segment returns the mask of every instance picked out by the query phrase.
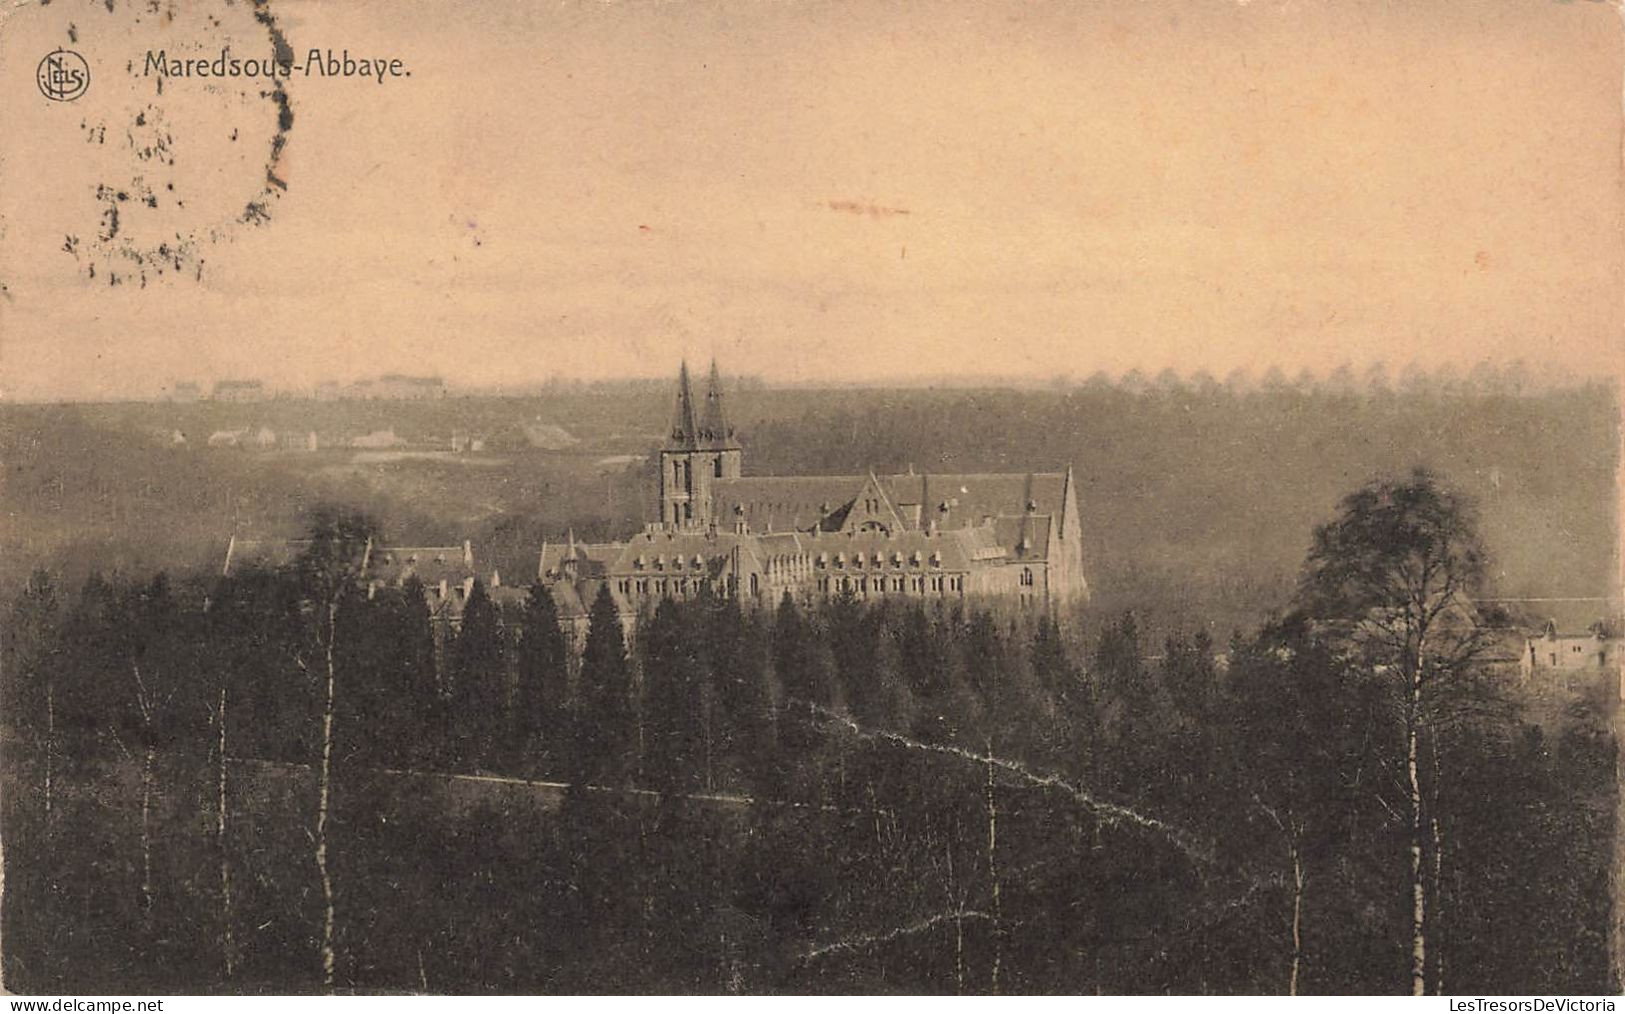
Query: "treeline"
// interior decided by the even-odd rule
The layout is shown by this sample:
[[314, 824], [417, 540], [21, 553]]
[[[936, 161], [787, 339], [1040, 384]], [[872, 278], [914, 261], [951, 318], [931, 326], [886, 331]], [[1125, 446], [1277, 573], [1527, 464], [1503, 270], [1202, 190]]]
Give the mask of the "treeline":
[[[1614, 751], [1599, 709], [1582, 706], [1551, 736], [1523, 719], [1515, 696], [1475, 659], [1412, 656], [1420, 693], [1348, 636], [1329, 594], [1307, 596], [1290, 617], [1217, 647], [1201, 629], [1148, 644], [1132, 613], [1118, 616], [1086, 644], [1048, 620], [846, 599], [756, 612], [713, 598], [661, 603], [630, 643], [607, 595], [595, 601], [579, 659], [568, 653], [545, 588], [505, 613], [477, 588], [454, 635], [437, 641], [420, 588], [361, 591], [352, 570], [370, 523], [331, 517], [297, 566], [194, 586], [93, 579], [69, 598], [39, 575], [13, 610], [6, 647], [4, 975], [11, 991], [853, 992], [1376, 992], [1456, 992], [1605, 992]], [[1341, 589], [1324, 557], [1347, 550], [1327, 531], [1319, 541], [1321, 591]]]

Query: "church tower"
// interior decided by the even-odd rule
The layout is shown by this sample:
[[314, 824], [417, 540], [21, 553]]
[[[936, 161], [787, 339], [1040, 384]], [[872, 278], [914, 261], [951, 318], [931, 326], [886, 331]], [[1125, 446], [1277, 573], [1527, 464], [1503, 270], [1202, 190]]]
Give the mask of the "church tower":
[[719, 369], [713, 359], [703, 404], [696, 406], [686, 362], [681, 365], [674, 416], [667, 441], [660, 453], [660, 524], [672, 528], [704, 527], [714, 522], [712, 481], [740, 477], [743, 451], [725, 414]]

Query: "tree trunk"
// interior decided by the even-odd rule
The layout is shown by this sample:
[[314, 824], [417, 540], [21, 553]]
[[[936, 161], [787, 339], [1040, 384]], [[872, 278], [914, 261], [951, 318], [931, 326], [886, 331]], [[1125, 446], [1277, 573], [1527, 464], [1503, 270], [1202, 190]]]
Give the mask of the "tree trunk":
[[992, 758], [992, 745], [990, 741], [987, 745], [988, 756], [986, 792], [988, 819], [988, 866], [991, 883], [993, 960], [990, 979], [990, 992], [995, 995], [999, 994], [1002, 959], [1002, 926], [1001, 887], [996, 858], [997, 836], [997, 814], [995, 792], [995, 771]]
[[1443, 995], [1445, 976], [1445, 957], [1441, 942], [1441, 933], [1444, 923], [1444, 895], [1442, 882], [1443, 862], [1443, 838], [1438, 799], [1439, 788], [1442, 782], [1440, 769], [1436, 731], [1430, 726], [1429, 743], [1433, 774], [1430, 824], [1432, 852], [1432, 892], [1433, 900], [1430, 918], [1435, 929], [1432, 934], [1434, 971], [1433, 995]]
[[141, 837], [142, 869], [141, 892], [142, 909], [144, 918], [150, 919], [154, 902], [153, 893], [151, 851], [151, 800], [153, 784], [153, 769], [155, 761], [155, 747], [149, 742], [144, 751], [142, 764]]
[[1423, 867], [1424, 833], [1423, 805], [1418, 766], [1418, 728], [1421, 698], [1421, 674], [1419, 669], [1411, 676], [1411, 690], [1407, 721], [1407, 769], [1411, 824], [1410, 866], [1412, 902], [1411, 921], [1412, 937], [1411, 986], [1413, 995], [1421, 996], [1426, 994], [1426, 892]]
[[336, 597], [328, 603], [328, 628], [326, 642], [326, 668], [327, 672], [320, 767], [317, 818], [315, 833], [315, 862], [319, 872], [324, 908], [321, 942], [322, 980], [324, 988], [331, 992], [334, 986], [336, 961], [334, 946], [335, 915], [333, 885], [328, 863], [327, 825], [329, 812], [336, 673], [334, 646], [338, 603]]
[[225, 977], [230, 980], [234, 973], [234, 944], [231, 908], [232, 902], [227, 833], [227, 729], [226, 722], [228, 698], [227, 689], [223, 684], [220, 692], [218, 713], [217, 822], [217, 843], [219, 851], [222, 916], [222, 938]]
[[1301, 921], [1301, 911], [1305, 881], [1300, 852], [1295, 837], [1290, 848], [1293, 867], [1294, 889], [1292, 925], [1292, 938], [1293, 950], [1289, 981], [1289, 996], [1297, 996], [1302, 954]]
[[45, 825], [47, 836], [50, 832], [53, 804], [53, 765], [54, 743], [54, 681], [47, 681], [47, 718], [44, 748], [44, 769], [43, 788]]

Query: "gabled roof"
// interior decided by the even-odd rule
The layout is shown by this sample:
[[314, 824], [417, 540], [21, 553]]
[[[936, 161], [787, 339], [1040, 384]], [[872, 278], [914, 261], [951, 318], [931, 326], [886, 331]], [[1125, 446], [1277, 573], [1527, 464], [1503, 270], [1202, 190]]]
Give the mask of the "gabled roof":
[[881, 477], [894, 503], [900, 505], [920, 505], [922, 527], [934, 519], [944, 528], [975, 526], [988, 517], [1020, 516], [1029, 512], [1059, 516], [1063, 511], [1066, 477], [1065, 473], [965, 473], [921, 474], [897, 474]]
[[761, 476], [712, 480], [714, 514], [720, 525], [728, 526], [737, 521], [744, 521], [752, 532], [807, 531], [823, 526], [831, 514], [842, 510], [857, 497], [866, 477], [857, 475], [839, 476]]
[[466, 542], [461, 545], [428, 547], [373, 546], [368, 554], [364, 574], [366, 578], [392, 584], [399, 584], [414, 576], [425, 585], [437, 586], [443, 581], [454, 585], [478, 576], [473, 557], [471, 544]]
[[[876, 476], [878, 487], [906, 529], [916, 527], [912, 507], [919, 506], [919, 527], [927, 527], [934, 520], [943, 529], [981, 525], [985, 519], [1033, 514], [1060, 517], [1065, 507], [1065, 473], [958, 473], [940, 474], [912, 473]], [[719, 524], [743, 519], [753, 532], [839, 528], [844, 518], [831, 519], [860, 497], [870, 477], [857, 475], [826, 476], [759, 476], [714, 480], [712, 487]]]
[[1011, 558], [1021, 560], [1042, 560], [1047, 558], [1052, 520], [1050, 516], [1038, 514], [1025, 514], [1019, 517], [1005, 516], [997, 518], [994, 523], [995, 538], [1000, 546], [1006, 548]]

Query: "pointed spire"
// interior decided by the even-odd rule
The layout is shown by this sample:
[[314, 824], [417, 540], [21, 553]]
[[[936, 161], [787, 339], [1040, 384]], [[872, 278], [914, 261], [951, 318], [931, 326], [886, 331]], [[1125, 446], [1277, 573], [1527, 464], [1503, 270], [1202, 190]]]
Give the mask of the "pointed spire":
[[668, 448], [692, 448], [698, 444], [698, 428], [686, 358], [681, 365], [676, 405], [668, 443]]
[[733, 428], [728, 423], [724, 409], [720, 374], [716, 360], [712, 358], [710, 367], [703, 424], [699, 435], [708, 449], [733, 449], [739, 446], [735, 440]]

